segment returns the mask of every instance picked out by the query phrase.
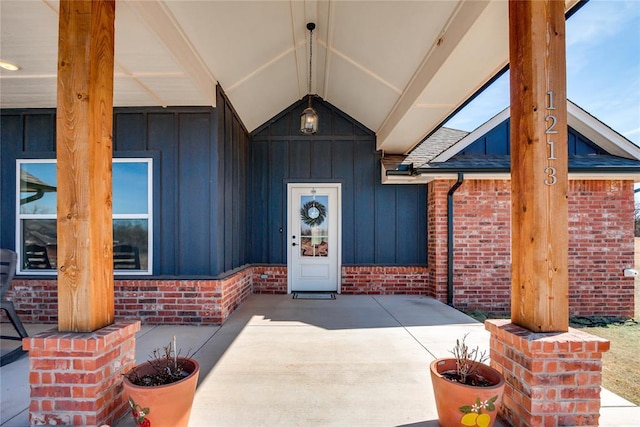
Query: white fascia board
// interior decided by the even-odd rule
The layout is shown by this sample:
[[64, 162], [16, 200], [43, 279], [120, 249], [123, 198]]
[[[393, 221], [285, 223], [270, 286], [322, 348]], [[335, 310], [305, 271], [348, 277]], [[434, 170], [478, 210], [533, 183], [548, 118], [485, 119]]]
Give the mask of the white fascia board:
[[[456, 180], [459, 174], [455, 173], [423, 174], [412, 176], [397, 176], [399, 175], [386, 176], [383, 172], [382, 184], [425, 184], [437, 180]], [[590, 173], [578, 172], [578, 173], [568, 173], [568, 179], [571, 180], [631, 180], [635, 183], [640, 183], [640, 173], [635, 172], [625, 173], [620, 172], [604, 173]], [[463, 173], [465, 180], [510, 180], [512, 176], [508, 173], [476, 173]]]
[[[632, 142], [609, 127], [582, 109], [572, 102], [568, 100], [567, 105], [567, 119], [568, 125], [578, 132], [610, 154], [616, 156], [636, 160], [640, 160], [640, 148]], [[451, 147], [434, 158], [431, 162], [445, 162], [460, 152], [504, 121], [510, 117], [510, 107], [507, 108], [477, 128]]]
[[482, 136], [486, 134], [505, 120], [509, 118], [510, 114], [510, 108], [508, 107], [502, 111], [488, 121], [483, 124], [470, 133], [452, 146], [434, 158], [429, 162], [445, 162], [466, 148]]
[[[640, 173], [635, 172], [625, 173], [620, 172], [602, 173], [589, 173], [580, 172], [576, 173], [568, 173], [568, 180], [632, 180], [635, 182], [640, 182]], [[512, 176], [508, 173], [464, 173], [464, 180], [510, 180]], [[443, 174], [441, 175], [435, 175], [431, 176], [433, 180], [452, 179], [457, 179], [457, 174]]]
[[640, 173], [636, 172], [630, 172], [626, 173], [622, 172], [600, 173], [596, 172], [592, 173], [577, 172], [579, 173], [569, 173], [569, 180], [632, 180], [636, 183], [640, 182]]
[[639, 147], [582, 109], [572, 102], [568, 100], [567, 105], [567, 120], [569, 126], [612, 155], [635, 160], [640, 160], [640, 147]]
[[384, 174], [381, 183], [384, 184], [426, 184], [438, 178], [430, 176], [425, 175], [405, 176], [394, 175], [386, 176]]

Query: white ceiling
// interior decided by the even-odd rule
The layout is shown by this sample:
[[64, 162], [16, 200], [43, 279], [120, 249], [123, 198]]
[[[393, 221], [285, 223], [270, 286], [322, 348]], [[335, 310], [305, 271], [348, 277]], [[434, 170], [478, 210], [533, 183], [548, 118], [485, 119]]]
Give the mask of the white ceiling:
[[[382, 0], [275, 0], [271, 1], [173, 0], [118, 0], [116, 6], [116, 28], [114, 106], [172, 106], [215, 105], [215, 84], [220, 84], [250, 132], [308, 93], [308, 22], [316, 22], [313, 45], [312, 91], [376, 132], [379, 148], [388, 153], [405, 153], [418, 143], [508, 62], [508, 2], [501, 0], [422, 0], [404, 1]], [[0, 59], [18, 64], [22, 68], [15, 73], [0, 69], [0, 108], [56, 107], [56, 87], [58, 2], [51, 0], [1, 0], [0, 5]], [[575, 5], [578, 0], [566, 0], [567, 7]]]

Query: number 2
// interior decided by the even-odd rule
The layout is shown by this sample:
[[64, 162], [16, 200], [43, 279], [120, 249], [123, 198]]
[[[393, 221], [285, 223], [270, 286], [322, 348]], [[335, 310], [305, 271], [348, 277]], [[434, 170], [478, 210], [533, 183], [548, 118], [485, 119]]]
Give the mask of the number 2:
[[547, 128], [545, 132], [545, 134], [557, 134], [558, 132], [559, 131], [553, 129], [557, 123], [557, 119], [555, 115], [554, 114], [550, 114], [545, 117], [545, 121], [547, 122], [550, 120], [551, 122]]

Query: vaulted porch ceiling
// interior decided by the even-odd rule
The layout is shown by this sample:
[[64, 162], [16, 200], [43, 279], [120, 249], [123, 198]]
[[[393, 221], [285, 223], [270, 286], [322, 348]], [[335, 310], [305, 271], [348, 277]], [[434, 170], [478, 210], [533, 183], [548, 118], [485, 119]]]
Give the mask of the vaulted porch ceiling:
[[[154, 106], [215, 105], [215, 85], [219, 82], [250, 132], [308, 93], [308, 39], [307, 22], [315, 22], [312, 91], [376, 132], [378, 148], [388, 153], [407, 153], [508, 62], [507, 2], [503, 0], [485, 1], [284, 0], [262, 1], [118, 0], [116, 8], [116, 58], [114, 106]], [[1, 0], [0, 5], [0, 59], [18, 64], [21, 71], [0, 71], [0, 108], [56, 107], [56, 93], [58, 2], [51, 0]], [[567, 10], [575, 5], [578, 0], [566, 0]]]

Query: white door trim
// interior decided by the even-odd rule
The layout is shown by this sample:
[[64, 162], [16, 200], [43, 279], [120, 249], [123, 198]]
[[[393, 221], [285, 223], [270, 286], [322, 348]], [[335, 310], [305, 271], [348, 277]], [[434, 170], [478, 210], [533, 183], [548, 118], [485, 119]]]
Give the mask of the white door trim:
[[[333, 210], [333, 214], [329, 219], [329, 227], [333, 227], [329, 234], [331, 239], [329, 243], [336, 253], [335, 262], [333, 266], [335, 275], [335, 292], [340, 293], [341, 289], [342, 223], [342, 208], [341, 183], [329, 182], [330, 183], [315, 182], [311, 183], [307, 182], [301, 183], [287, 183], [287, 235], [286, 239], [287, 249], [287, 293], [291, 293], [294, 288], [294, 276], [293, 259], [294, 251], [300, 251], [299, 247], [300, 235], [294, 240], [292, 230], [299, 226], [300, 216], [298, 211], [294, 212], [294, 207], [293, 192], [294, 189], [310, 189], [314, 188], [318, 190], [327, 189], [336, 191], [336, 205]], [[292, 245], [296, 242], [296, 246]]]

